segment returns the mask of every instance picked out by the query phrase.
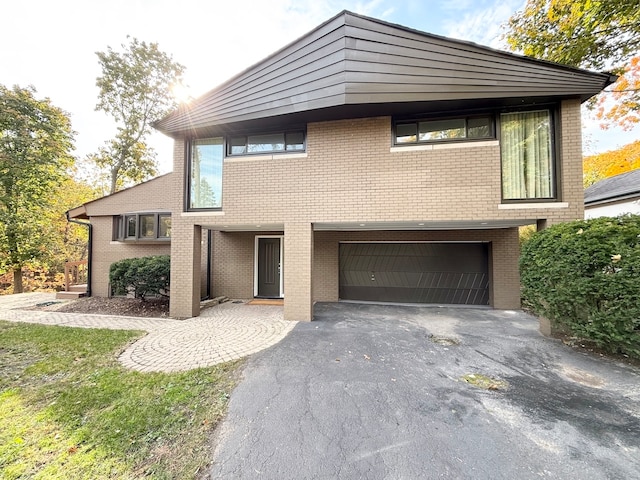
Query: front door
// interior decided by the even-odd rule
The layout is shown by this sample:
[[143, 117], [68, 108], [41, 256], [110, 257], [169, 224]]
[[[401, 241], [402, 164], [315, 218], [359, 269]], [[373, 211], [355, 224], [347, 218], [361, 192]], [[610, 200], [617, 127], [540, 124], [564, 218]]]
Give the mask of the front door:
[[265, 237], [263, 238], [258, 238], [257, 273], [257, 296], [262, 297], [281, 297], [280, 287], [281, 281], [281, 238], [277, 237]]

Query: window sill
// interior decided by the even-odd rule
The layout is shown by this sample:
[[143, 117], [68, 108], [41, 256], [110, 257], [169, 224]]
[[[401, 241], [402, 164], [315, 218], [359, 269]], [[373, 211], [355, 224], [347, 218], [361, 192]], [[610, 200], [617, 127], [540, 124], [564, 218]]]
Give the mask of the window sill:
[[116, 240], [112, 240], [109, 244], [116, 245], [157, 245], [170, 244], [171, 241], [169, 237], [165, 239], [134, 239]]
[[213, 210], [209, 211], [205, 210], [201, 210], [199, 211], [195, 211], [181, 212], [180, 215], [182, 217], [189, 217], [210, 216], [223, 216], [226, 214], [222, 211], [218, 210]]
[[440, 150], [464, 148], [485, 147], [495, 147], [499, 146], [498, 140], [488, 140], [486, 141], [453, 142], [447, 143], [428, 144], [420, 145], [414, 145], [394, 146], [389, 149], [391, 153], [414, 151], [425, 151]]
[[263, 154], [241, 155], [237, 155], [229, 156], [224, 158], [224, 163], [244, 162], [249, 161], [262, 161], [269, 160], [288, 159], [307, 158], [307, 152], [298, 152], [296, 153], [277, 153]]
[[538, 202], [536, 203], [521, 203], [499, 204], [498, 209], [504, 210], [539, 209], [554, 209], [569, 208], [569, 202]]

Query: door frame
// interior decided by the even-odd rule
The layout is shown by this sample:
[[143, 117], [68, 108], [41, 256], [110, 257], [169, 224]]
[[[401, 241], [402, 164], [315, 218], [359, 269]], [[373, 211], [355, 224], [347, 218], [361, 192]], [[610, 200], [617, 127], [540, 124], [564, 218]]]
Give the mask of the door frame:
[[280, 241], [280, 256], [279, 261], [280, 265], [279, 286], [279, 298], [284, 298], [284, 235], [256, 235], [254, 245], [254, 297], [258, 297], [258, 264], [259, 244], [259, 240], [263, 238], [278, 238]]

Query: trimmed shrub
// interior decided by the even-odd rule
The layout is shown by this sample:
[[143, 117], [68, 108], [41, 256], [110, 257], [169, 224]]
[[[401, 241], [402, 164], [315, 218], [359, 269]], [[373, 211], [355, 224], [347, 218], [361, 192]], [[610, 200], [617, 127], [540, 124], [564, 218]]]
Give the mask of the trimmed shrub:
[[592, 341], [602, 349], [615, 353], [621, 353], [640, 358], [640, 215], [626, 215], [614, 218], [606, 217], [558, 224], [536, 233], [523, 245], [520, 261], [523, 305], [557, 325], [566, 327], [575, 335]]
[[126, 295], [131, 294], [136, 298], [144, 299], [149, 296], [168, 296], [170, 281], [170, 255], [160, 255], [158, 256], [151, 256], [125, 259], [115, 262], [110, 266], [109, 279], [114, 295]]

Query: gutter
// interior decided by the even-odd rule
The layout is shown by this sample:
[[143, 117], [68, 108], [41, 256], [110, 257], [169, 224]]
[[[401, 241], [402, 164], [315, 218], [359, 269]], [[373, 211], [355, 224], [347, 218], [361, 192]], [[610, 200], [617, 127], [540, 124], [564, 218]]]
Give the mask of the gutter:
[[206, 274], [206, 293], [203, 297], [201, 294], [201, 301], [205, 301], [211, 299], [211, 284], [212, 262], [212, 258], [211, 247], [213, 230], [209, 229], [207, 231], [207, 251]]
[[91, 292], [92, 274], [91, 276], [92, 268], [92, 229], [93, 225], [89, 222], [85, 222], [74, 219], [71, 219], [69, 211], [66, 211], [66, 217], [68, 222], [73, 223], [84, 226], [88, 227], [88, 243], [87, 266], [87, 288], [86, 295], [91, 298]]
[[598, 198], [584, 201], [585, 206], [595, 206], [597, 205], [614, 203], [626, 201], [627, 200], [638, 199], [640, 195], [640, 191], [636, 190], [631, 192]]

